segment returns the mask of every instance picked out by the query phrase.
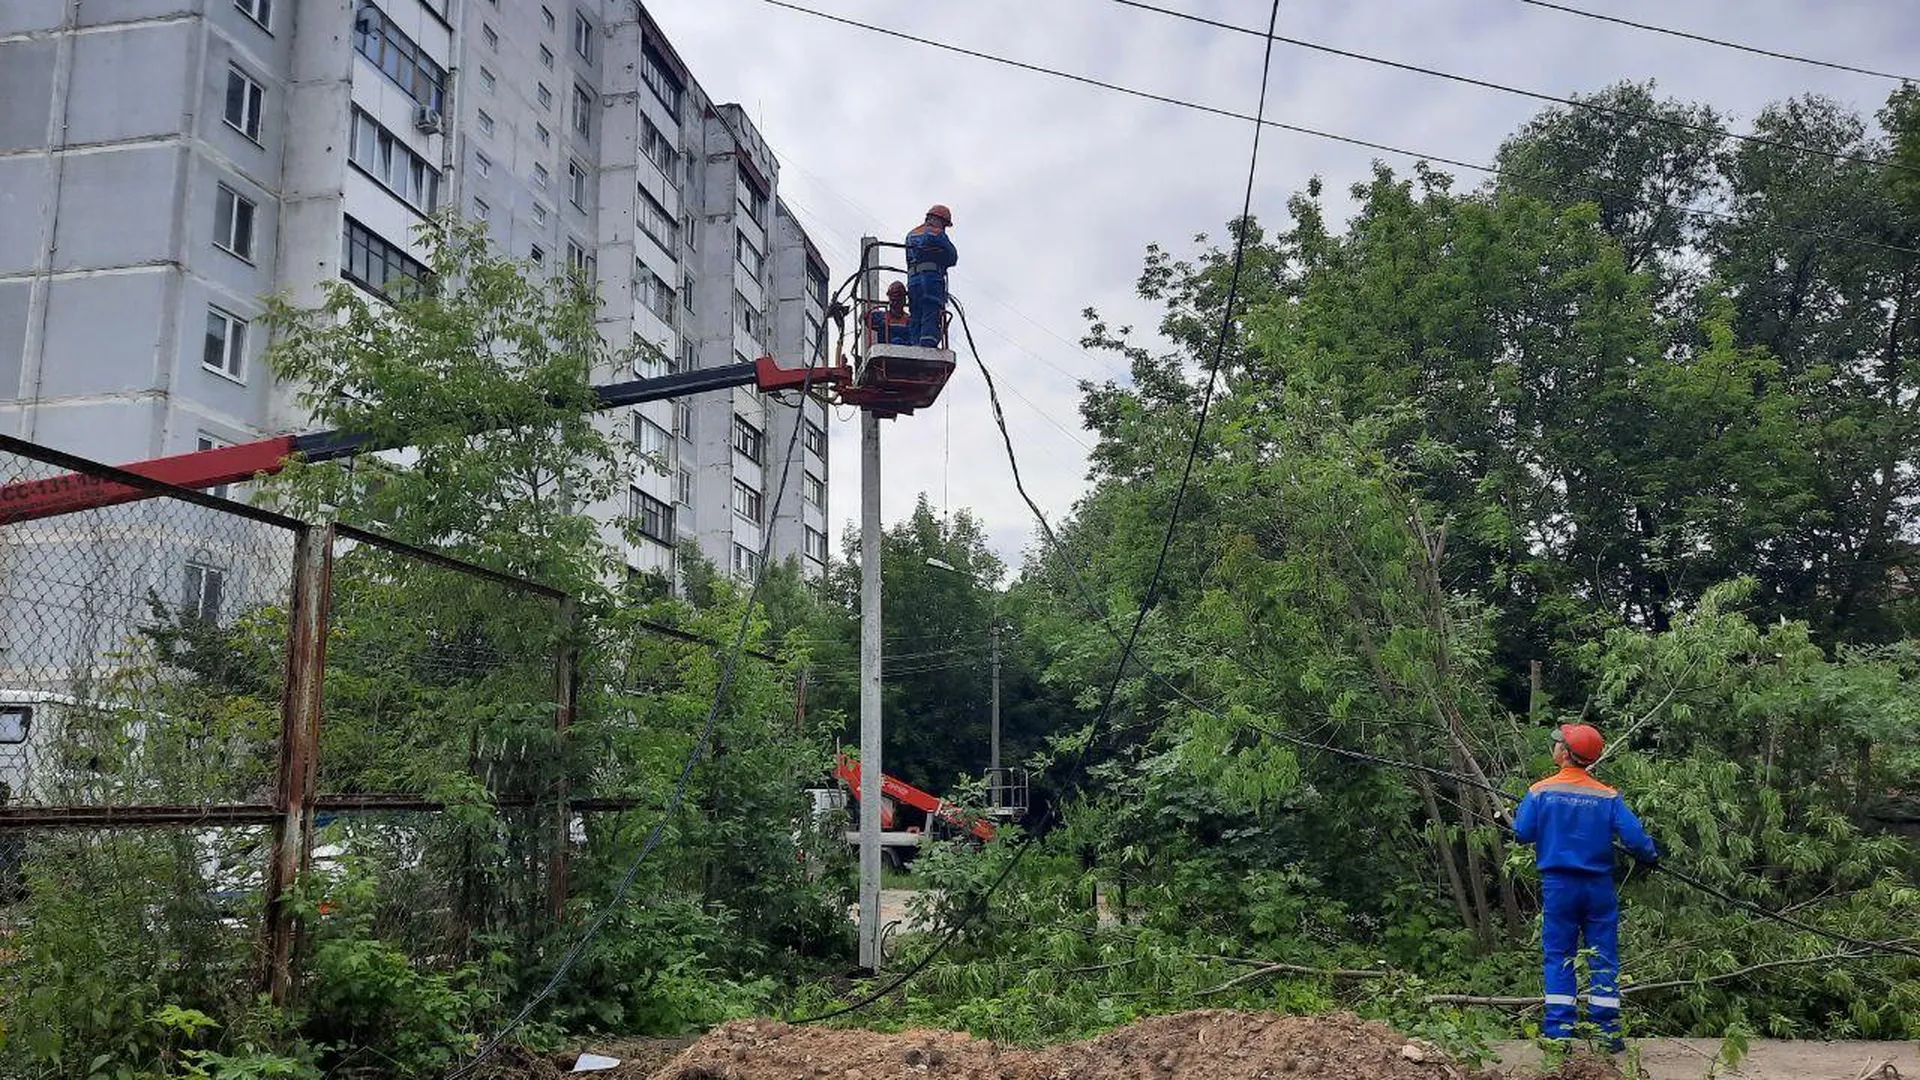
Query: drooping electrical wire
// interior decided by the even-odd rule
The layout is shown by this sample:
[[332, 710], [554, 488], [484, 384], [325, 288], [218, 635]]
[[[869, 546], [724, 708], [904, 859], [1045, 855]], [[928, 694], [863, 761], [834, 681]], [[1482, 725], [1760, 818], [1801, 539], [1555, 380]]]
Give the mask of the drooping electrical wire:
[[[1233, 310], [1244, 265], [1246, 228], [1236, 230], [1232, 272], [1217, 345], [1208, 368], [1208, 380], [1179, 485], [1168, 514], [1160, 555], [1145, 591], [1131, 634], [1125, 644], [1090, 731], [1096, 732], [1105, 723], [1126, 670], [1138, 632], [1156, 598], [1158, 585], [1177, 525], [1180, 511], [1203, 437], [1207, 413], [1233, 324]], [[900, 974], [852, 1002], [793, 1022], [797, 1024], [819, 1022], [864, 1009], [907, 983], [943, 954], [960, 932], [983, 913], [986, 905], [1035, 845], [1029, 842], [1019, 845], [987, 887], [975, 896], [958, 918], [952, 922], [933, 947]], [[1242, 209], [1238, 219], [1243, 225], [1249, 219], [1259, 160], [1263, 116], [1271, 70], [1272, 44], [1269, 40], [1264, 47], [1260, 86], [1250, 151]], [[988, 377], [990, 400], [1004, 436], [1006, 431], [997, 393]], [[962, 320], [962, 326], [976, 360], [980, 359], [961, 308], [950, 298]], [[1280, 0], [1271, 0], [1268, 35], [1276, 28]], [[1094, 742], [1091, 733], [1080, 746], [1079, 757], [1084, 758]]]
[[[733, 640], [724, 660], [702, 728], [676, 779], [673, 790], [660, 815], [599, 913], [567, 950], [548, 980], [497, 1033], [480, 1046], [471, 1059], [448, 1074], [445, 1080], [465, 1080], [558, 989], [582, 953], [620, 907], [647, 857], [657, 848], [685, 796], [694, 770], [709, 748], [745, 646], [769, 561], [773, 529], [763, 530], [760, 555]], [[777, 520], [779, 507], [785, 495], [804, 424], [796, 416], [768, 519]], [[814, 368], [807, 367], [799, 392], [799, 401], [807, 401]]]

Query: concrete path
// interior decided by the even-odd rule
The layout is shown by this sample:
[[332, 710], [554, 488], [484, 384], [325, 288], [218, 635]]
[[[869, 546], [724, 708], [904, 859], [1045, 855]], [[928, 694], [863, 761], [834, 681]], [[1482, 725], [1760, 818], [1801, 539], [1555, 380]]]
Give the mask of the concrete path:
[[[1920, 1080], [1920, 1043], [1849, 1041], [1837, 1042], [1752, 1040], [1746, 1056], [1733, 1068], [1708, 1073], [1721, 1047], [1720, 1040], [1660, 1038], [1634, 1041], [1641, 1067], [1649, 1080], [1702, 1080], [1710, 1075], [1726, 1080]], [[1540, 1063], [1540, 1049], [1530, 1042], [1496, 1043], [1500, 1065], [1531, 1067]]]

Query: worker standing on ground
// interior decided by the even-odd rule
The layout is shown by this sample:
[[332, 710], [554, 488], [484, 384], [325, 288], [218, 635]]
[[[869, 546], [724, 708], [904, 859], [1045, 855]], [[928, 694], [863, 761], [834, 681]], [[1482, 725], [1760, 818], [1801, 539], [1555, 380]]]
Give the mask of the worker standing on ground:
[[887, 305], [873, 309], [868, 315], [870, 344], [913, 344], [910, 336], [911, 320], [907, 307], [907, 287], [896, 280], [887, 287]]
[[944, 204], [936, 204], [929, 208], [923, 223], [908, 234], [905, 241], [909, 296], [911, 304], [910, 344], [926, 347], [939, 347], [941, 339], [944, 308], [948, 300], [947, 271], [957, 263], [957, 250], [945, 233], [952, 223], [951, 211]]
[[1542, 930], [1545, 1018], [1543, 1036], [1555, 1040], [1571, 1040], [1578, 1017], [1575, 959], [1582, 942], [1590, 951], [1589, 1018], [1616, 1051], [1624, 1048], [1619, 1022], [1618, 904], [1612, 873], [1614, 861], [1612, 844], [1616, 836], [1638, 860], [1652, 865], [1659, 857], [1654, 843], [1618, 791], [1598, 781], [1586, 771], [1600, 758], [1605, 743], [1597, 729], [1584, 724], [1565, 724], [1553, 733], [1553, 759], [1560, 772], [1533, 785], [1515, 813], [1512, 829], [1520, 841], [1535, 846], [1543, 896]]

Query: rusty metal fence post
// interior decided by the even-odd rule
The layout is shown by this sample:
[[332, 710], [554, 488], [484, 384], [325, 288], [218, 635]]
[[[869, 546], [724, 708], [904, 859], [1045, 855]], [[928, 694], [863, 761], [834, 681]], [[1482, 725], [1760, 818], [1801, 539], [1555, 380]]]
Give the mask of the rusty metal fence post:
[[562, 766], [556, 781], [553, 846], [549, 864], [549, 899], [551, 916], [556, 920], [563, 918], [569, 889], [571, 831], [569, 734], [576, 702], [579, 653], [577, 607], [575, 598], [568, 596], [560, 601], [557, 619], [559, 632], [555, 653], [555, 709], [556, 755]]
[[311, 864], [315, 780], [322, 717], [326, 642], [328, 634], [334, 528], [330, 525], [305, 527], [297, 534], [280, 738], [273, 835], [265, 885], [267, 981], [270, 998], [277, 1006], [290, 1000], [295, 990], [294, 968], [299, 922], [291, 894], [295, 881]]

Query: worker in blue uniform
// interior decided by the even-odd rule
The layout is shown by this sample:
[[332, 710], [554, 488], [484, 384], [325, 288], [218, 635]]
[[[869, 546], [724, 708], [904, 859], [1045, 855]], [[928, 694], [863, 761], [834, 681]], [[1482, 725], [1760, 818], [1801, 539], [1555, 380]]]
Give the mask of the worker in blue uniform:
[[1545, 1016], [1543, 1034], [1550, 1040], [1571, 1040], [1579, 1017], [1575, 958], [1583, 941], [1590, 954], [1588, 1016], [1613, 1050], [1621, 1050], [1617, 897], [1613, 877], [1613, 843], [1616, 838], [1641, 862], [1651, 865], [1659, 859], [1656, 846], [1618, 791], [1593, 778], [1587, 770], [1600, 758], [1605, 744], [1599, 732], [1587, 724], [1561, 725], [1553, 735], [1553, 758], [1560, 771], [1533, 785], [1515, 813], [1511, 827], [1519, 841], [1535, 846], [1543, 893], [1542, 935]]
[[876, 307], [868, 314], [869, 344], [911, 344], [911, 319], [907, 308], [908, 296], [907, 287], [896, 280], [890, 284], [887, 291], [888, 303], [883, 307]]
[[944, 204], [935, 204], [928, 210], [923, 223], [908, 234], [905, 241], [908, 276], [907, 285], [911, 307], [910, 342], [917, 346], [938, 347], [941, 343], [943, 313], [948, 298], [947, 271], [957, 263], [957, 250], [945, 233], [952, 223], [951, 211]]

